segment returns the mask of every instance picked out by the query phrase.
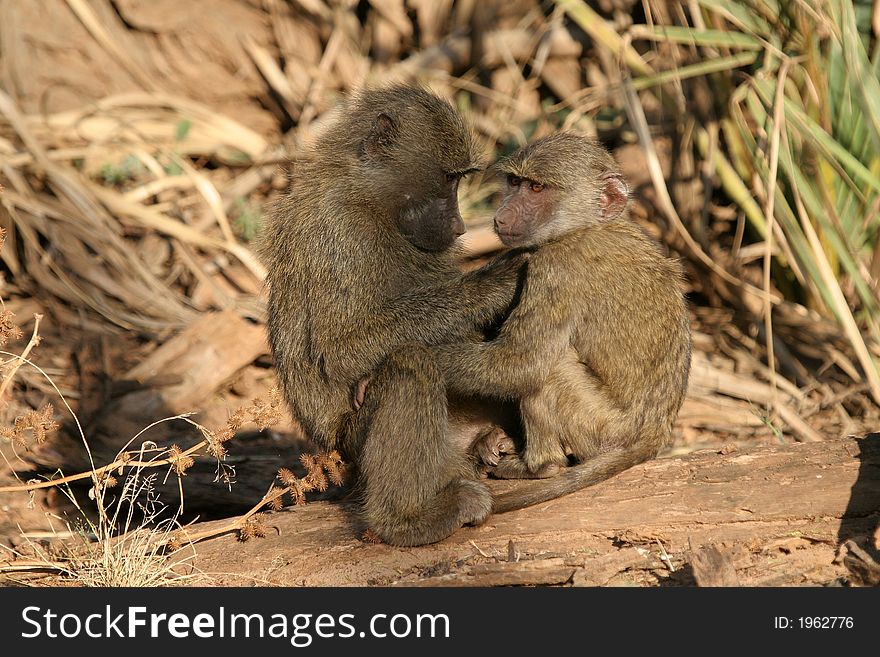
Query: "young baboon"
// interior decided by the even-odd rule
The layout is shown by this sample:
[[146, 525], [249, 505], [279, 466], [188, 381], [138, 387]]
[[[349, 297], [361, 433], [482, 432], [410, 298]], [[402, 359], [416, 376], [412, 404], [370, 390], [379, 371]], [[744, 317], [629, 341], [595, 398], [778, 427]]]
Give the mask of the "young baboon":
[[[519, 303], [505, 320], [496, 339], [489, 342], [446, 345], [438, 349], [440, 368], [456, 392], [464, 394], [495, 394], [518, 400], [525, 432], [521, 453], [502, 456], [492, 474], [500, 478], [554, 478], [495, 500], [496, 513], [551, 499], [603, 480], [635, 464], [654, 457], [671, 439], [674, 421], [685, 396], [690, 362], [691, 340], [685, 303], [679, 284], [683, 274], [678, 263], [662, 255], [659, 247], [630, 220], [626, 209], [629, 191], [611, 155], [594, 140], [566, 131], [539, 140], [519, 150], [498, 166], [508, 176], [501, 205], [495, 217], [495, 229], [502, 241], [511, 247], [533, 250]], [[506, 449], [498, 432], [487, 437], [495, 451]], [[581, 465], [561, 469], [572, 461]]]
[[[291, 192], [269, 219], [261, 240], [268, 273], [268, 335], [281, 385], [294, 416], [320, 448], [337, 449], [358, 471], [366, 522], [386, 543], [413, 546], [442, 539], [464, 524], [481, 522], [491, 510], [491, 495], [476, 473], [460, 440], [465, 428], [450, 425], [445, 384], [429, 346], [473, 337], [478, 328], [504, 313], [512, 305], [523, 258], [506, 256], [464, 275], [456, 267], [451, 247], [464, 228], [456, 199], [459, 179], [479, 166], [473, 139], [455, 108], [426, 90], [401, 85], [361, 92], [347, 100], [298, 164]], [[353, 408], [353, 392], [364, 377], [372, 377], [361, 406]]]

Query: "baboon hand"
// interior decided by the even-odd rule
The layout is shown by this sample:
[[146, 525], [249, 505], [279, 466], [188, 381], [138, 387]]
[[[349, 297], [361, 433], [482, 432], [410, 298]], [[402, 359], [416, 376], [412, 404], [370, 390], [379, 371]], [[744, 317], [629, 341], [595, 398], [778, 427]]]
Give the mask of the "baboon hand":
[[355, 410], [359, 410], [363, 404], [367, 388], [372, 379], [373, 378], [368, 376], [361, 379], [354, 388], [352, 402]]
[[477, 439], [473, 446], [474, 453], [484, 466], [496, 466], [503, 454], [513, 454], [515, 451], [515, 442], [499, 427], [494, 427]]
[[523, 250], [514, 250], [503, 253], [476, 271], [483, 277], [503, 280], [509, 278], [515, 281], [519, 278], [530, 258], [530, 252]]

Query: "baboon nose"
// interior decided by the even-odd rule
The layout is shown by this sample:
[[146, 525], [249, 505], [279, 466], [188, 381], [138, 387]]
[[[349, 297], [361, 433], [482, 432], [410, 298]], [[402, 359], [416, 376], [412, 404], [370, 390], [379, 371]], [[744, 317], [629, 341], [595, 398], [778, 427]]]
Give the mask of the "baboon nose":
[[456, 237], [463, 235], [466, 231], [465, 225], [462, 219], [459, 214], [456, 218], [453, 224], [453, 231]]

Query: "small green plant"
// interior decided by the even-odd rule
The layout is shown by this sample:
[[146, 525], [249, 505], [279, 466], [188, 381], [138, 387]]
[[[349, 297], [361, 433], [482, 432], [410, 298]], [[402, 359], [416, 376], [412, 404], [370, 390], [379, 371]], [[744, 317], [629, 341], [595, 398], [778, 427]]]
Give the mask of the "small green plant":
[[128, 155], [119, 164], [109, 163], [105, 163], [102, 167], [100, 173], [105, 184], [115, 186], [121, 186], [136, 179], [140, 176], [145, 173], [146, 169], [139, 159], [133, 155]]
[[764, 425], [771, 431], [776, 439], [780, 444], [784, 443], [784, 435], [781, 429], [776, 424], [771, 416], [770, 417], [769, 411], [762, 411], [753, 408], [752, 412], [761, 422]]
[[241, 239], [249, 243], [256, 235], [262, 223], [262, 215], [258, 207], [243, 197], [235, 201], [235, 212], [234, 225]]
[[188, 119], [181, 119], [177, 124], [175, 128], [175, 141], [180, 142], [184, 140], [187, 136], [192, 126], [192, 121]]
[[184, 171], [179, 162], [181, 155], [179, 145], [188, 135], [192, 127], [192, 121], [185, 118], [179, 121], [175, 126], [175, 145], [163, 166], [165, 172], [172, 176], [181, 175]]

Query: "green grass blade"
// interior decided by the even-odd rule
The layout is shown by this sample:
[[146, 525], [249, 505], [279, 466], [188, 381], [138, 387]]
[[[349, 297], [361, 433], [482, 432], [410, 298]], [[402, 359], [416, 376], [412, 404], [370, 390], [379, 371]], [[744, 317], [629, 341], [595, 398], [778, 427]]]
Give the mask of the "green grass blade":
[[636, 90], [643, 90], [673, 81], [686, 79], [735, 69], [754, 64], [760, 54], [753, 52], [746, 52], [693, 64], [651, 75], [639, 77], [633, 80], [633, 85]]
[[761, 50], [765, 47], [759, 39], [746, 33], [711, 29], [699, 30], [694, 28], [678, 26], [657, 26], [637, 25], [630, 28], [630, 35], [635, 39], [642, 39], [654, 41], [722, 48], [731, 48], [745, 50]]
[[[784, 103], [786, 120], [797, 128], [800, 135], [815, 146], [832, 164], [842, 166], [848, 176], [846, 180], [850, 180], [849, 176], [868, 186], [875, 191], [880, 191], [880, 179], [875, 175], [847, 150], [842, 146], [825, 130], [790, 99], [786, 98]], [[769, 105], [773, 96], [773, 91], [770, 81], [755, 79], [754, 86], [764, 103]], [[859, 191], [859, 187], [851, 180], [851, 185], [854, 190]]]

